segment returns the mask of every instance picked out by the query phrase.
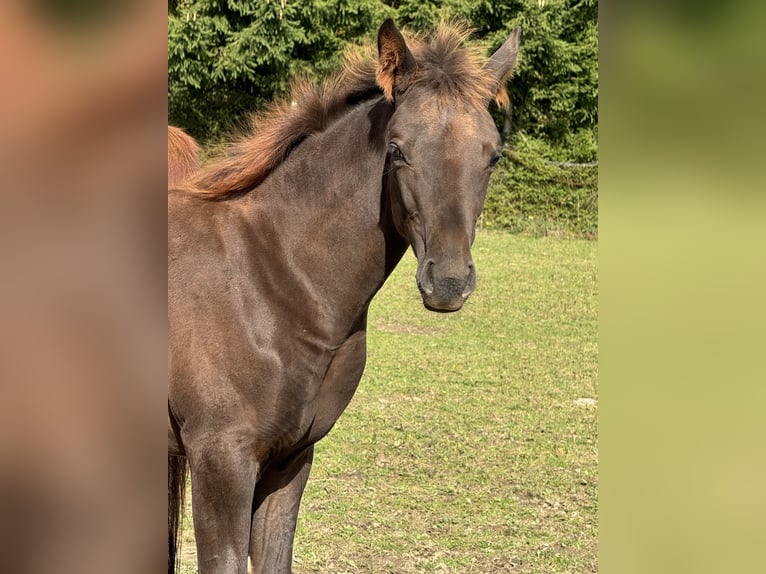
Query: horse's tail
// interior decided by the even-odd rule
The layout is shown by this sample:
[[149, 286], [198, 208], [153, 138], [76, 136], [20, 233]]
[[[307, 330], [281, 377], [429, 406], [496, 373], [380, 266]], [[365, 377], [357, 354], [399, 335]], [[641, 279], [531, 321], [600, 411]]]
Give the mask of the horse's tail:
[[177, 562], [177, 556], [180, 545], [179, 535], [181, 528], [181, 521], [184, 502], [187, 469], [186, 458], [178, 456], [168, 455], [168, 574], [174, 574], [179, 566]]

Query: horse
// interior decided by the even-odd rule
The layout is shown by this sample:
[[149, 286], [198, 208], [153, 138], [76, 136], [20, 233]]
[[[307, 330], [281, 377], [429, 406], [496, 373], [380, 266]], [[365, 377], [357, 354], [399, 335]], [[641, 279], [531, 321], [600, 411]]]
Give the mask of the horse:
[[378, 29], [376, 56], [349, 56], [341, 71], [320, 85], [297, 81], [289, 98], [253, 119], [253, 130], [168, 196], [168, 301], [169, 347], [168, 427], [169, 450], [169, 573], [174, 567], [187, 459], [191, 475], [192, 504], [199, 572], [204, 574], [245, 573], [249, 559], [254, 574], [290, 574], [299, 503], [312, 465], [314, 445], [329, 432], [353, 397], [366, 363], [366, 318], [371, 300], [410, 246], [417, 259], [416, 284], [425, 307], [438, 313], [459, 311], [477, 285], [471, 250], [490, 175], [501, 156], [501, 139], [488, 108], [492, 102], [506, 99], [505, 84], [516, 64], [520, 31], [517, 27], [490, 58], [465, 43], [470, 33], [465, 25], [443, 23], [429, 36], [404, 37], [389, 18]]
[[178, 186], [186, 179], [198, 170], [200, 165], [199, 161], [200, 147], [195, 140], [182, 129], [174, 126], [168, 125], [168, 189], [172, 189]]

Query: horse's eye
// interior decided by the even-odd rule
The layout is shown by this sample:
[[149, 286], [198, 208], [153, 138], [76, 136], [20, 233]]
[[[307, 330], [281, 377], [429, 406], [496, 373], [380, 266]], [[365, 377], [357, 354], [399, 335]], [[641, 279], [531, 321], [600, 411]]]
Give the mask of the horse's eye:
[[389, 146], [389, 151], [392, 161], [399, 163], [407, 163], [407, 160], [403, 153], [397, 144], [392, 142]]
[[501, 153], [496, 152], [491, 158], [489, 165], [489, 170], [494, 170], [502, 158], [503, 157]]

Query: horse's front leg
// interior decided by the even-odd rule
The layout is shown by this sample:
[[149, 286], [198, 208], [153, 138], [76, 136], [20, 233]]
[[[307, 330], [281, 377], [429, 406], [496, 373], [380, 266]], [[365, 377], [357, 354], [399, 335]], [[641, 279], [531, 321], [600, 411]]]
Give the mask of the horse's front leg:
[[251, 528], [250, 545], [251, 574], [292, 574], [293, 541], [301, 498], [309, 475], [313, 458], [313, 444], [291, 459], [275, 468], [268, 468], [256, 486]]
[[213, 440], [187, 447], [191, 473], [193, 517], [197, 549], [199, 574], [245, 574], [247, 570], [247, 559], [254, 486], [257, 479], [258, 465], [251, 449], [245, 448], [239, 437], [221, 433]]
[[359, 323], [359, 329], [337, 349], [324, 377], [316, 404], [316, 413], [305, 439], [311, 445], [277, 467], [269, 467], [256, 487], [250, 550], [253, 574], [291, 574], [293, 539], [301, 497], [308, 478], [313, 457], [313, 445], [328, 433], [352, 398], [363, 372], [366, 355], [364, 316]]

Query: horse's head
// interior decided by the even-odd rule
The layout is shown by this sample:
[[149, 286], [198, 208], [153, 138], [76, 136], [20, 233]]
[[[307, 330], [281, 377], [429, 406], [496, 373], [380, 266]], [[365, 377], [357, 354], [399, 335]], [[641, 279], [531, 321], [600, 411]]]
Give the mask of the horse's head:
[[515, 29], [508, 39], [488, 61], [480, 62], [476, 53], [462, 46], [465, 34], [440, 30], [428, 45], [412, 40], [410, 48], [391, 20], [387, 20], [381, 27], [378, 37], [379, 56], [377, 78], [388, 100], [394, 103], [394, 112], [388, 124], [387, 184], [396, 228], [411, 244], [418, 261], [416, 278], [425, 306], [430, 310], [446, 312], [459, 310], [475, 288], [476, 274], [471, 254], [477, 220], [482, 210], [490, 175], [501, 156], [501, 139], [488, 110], [489, 103], [498, 93], [505, 94], [504, 81], [512, 71], [516, 61], [520, 29]]

